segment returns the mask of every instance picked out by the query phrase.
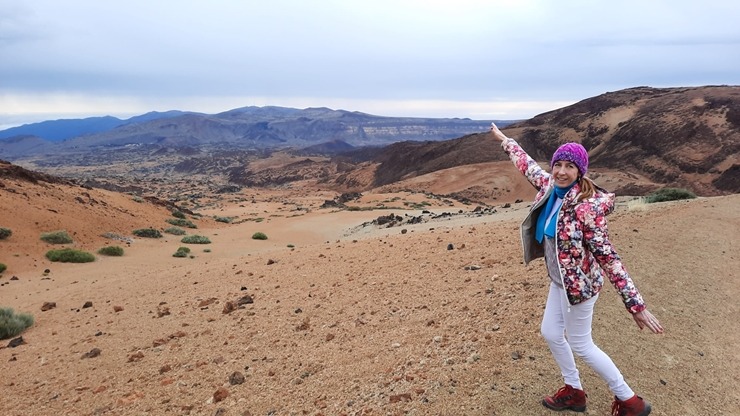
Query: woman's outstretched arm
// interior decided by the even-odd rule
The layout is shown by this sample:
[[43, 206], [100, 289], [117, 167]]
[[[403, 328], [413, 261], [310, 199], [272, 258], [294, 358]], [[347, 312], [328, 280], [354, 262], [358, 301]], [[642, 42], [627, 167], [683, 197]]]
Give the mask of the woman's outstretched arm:
[[500, 131], [500, 129], [494, 124], [496, 123], [491, 123], [491, 132], [497, 140], [501, 141], [502, 142], [508, 138], [504, 133]]
[[514, 139], [508, 137], [502, 132], [498, 128], [493, 122], [491, 125], [491, 132], [495, 138], [501, 142], [502, 147], [516, 167], [538, 191], [549, 185], [552, 176], [547, 172], [532, 158], [522, 148]]

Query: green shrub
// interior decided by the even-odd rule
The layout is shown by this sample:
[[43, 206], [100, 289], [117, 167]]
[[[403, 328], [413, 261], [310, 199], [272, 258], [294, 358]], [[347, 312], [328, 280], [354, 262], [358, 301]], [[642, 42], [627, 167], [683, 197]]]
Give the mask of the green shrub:
[[671, 201], [677, 200], [692, 199], [696, 198], [695, 194], [689, 190], [676, 188], [664, 188], [647, 195], [646, 200], [647, 203], [651, 203]]
[[15, 314], [12, 308], [0, 308], [0, 339], [5, 339], [13, 337], [20, 334], [26, 329], [33, 325], [34, 319], [32, 315], [23, 313], [19, 314]]
[[140, 203], [144, 202], [144, 199], [138, 196], [133, 196], [132, 200], [135, 202]]
[[12, 235], [12, 231], [10, 229], [4, 228], [0, 228], [0, 240], [2, 240], [6, 239]]
[[207, 248], [203, 250], [203, 252], [208, 253], [212, 252], [210, 251], [212, 250]]
[[194, 229], [198, 227], [195, 224], [188, 220], [179, 218], [167, 218], [166, 222], [172, 225], [183, 227], [192, 228]]
[[135, 236], [147, 238], [162, 238], [162, 234], [157, 230], [152, 228], [149, 228], [145, 229], [139, 229], [132, 231]]
[[267, 235], [261, 232], [257, 232], [252, 235], [252, 239], [261, 240], [266, 240], [268, 239]]
[[207, 237], [198, 235], [190, 235], [182, 238], [181, 241], [182, 243], [191, 244], [210, 244], [211, 242]]
[[46, 253], [46, 258], [53, 262], [78, 263], [92, 262], [95, 261], [95, 256], [91, 253], [79, 250], [68, 248], [57, 250], [51, 250]]
[[214, 217], [215, 221], [225, 223], [230, 223], [234, 220], [233, 219], [232, 217], [228, 217], [216, 216]]
[[293, 244], [288, 244], [287, 247], [289, 248], [293, 248], [296, 246]]
[[40, 238], [41, 240], [51, 244], [69, 244], [73, 242], [73, 240], [65, 230], [56, 231], [47, 233], [42, 233]]
[[98, 250], [98, 254], [109, 256], [123, 256], [124, 252], [123, 248], [119, 246], [107, 246]]
[[186, 231], [181, 228], [177, 227], [170, 227], [166, 229], [165, 228], [164, 232], [169, 234], [176, 235], [185, 235], [186, 233]]
[[173, 212], [172, 210], [172, 216], [173, 216], [180, 219], [185, 219], [186, 217], [184, 213], [178, 210], [174, 210]]
[[3, 273], [7, 268], [6, 264], [0, 263], [0, 273]]
[[190, 252], [190, 248], [186, 247], [179, 247], [175, 253], [174, 252], [173, 257], [180, 257], [182, 258], [187, 257]]

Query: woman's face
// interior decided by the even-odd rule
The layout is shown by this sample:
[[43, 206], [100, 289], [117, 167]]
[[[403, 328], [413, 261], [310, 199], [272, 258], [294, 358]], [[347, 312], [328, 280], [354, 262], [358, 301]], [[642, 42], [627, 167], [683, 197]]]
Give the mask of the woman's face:
[[577, 179], [579, 175], [579, 171], [577, 167], [574, 163], [567, 161], [563, 160], [559, 160], [555, 162], [552, 168], [552, 174], [555, 181], [555, 185], [559, 187], [566, 187], [570, 185]]

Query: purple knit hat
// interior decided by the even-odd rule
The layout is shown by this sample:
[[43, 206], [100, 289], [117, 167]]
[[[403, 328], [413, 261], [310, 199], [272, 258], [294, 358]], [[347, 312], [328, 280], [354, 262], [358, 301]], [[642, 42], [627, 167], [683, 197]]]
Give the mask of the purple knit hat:
[[556, 150], [552, 157], [551, 164], [551, 169], [557, 161], [562, 160], [574, 163], [578, 168], [581, 175], [585, 175], [588, 169], [588, 154], [585, 148], [580, 143], [570, 142], [562, 145]]

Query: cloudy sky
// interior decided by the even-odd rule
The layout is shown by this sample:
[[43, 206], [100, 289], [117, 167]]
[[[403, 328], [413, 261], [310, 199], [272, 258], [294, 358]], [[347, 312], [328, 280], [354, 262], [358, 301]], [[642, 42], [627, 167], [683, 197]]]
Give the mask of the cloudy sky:
[[40, 120], [108, 115], [124, 118], [150, 111], [183, 110], [214, 113], [245, 106], [328, 107], [388, 116], [465, 117], [476, 119], [522, 119], [606, 92], [637, 86], [663, 87], [740, 84], [740, 0], [691, 0], [285, 0], [0, 0], [0, 129]]

